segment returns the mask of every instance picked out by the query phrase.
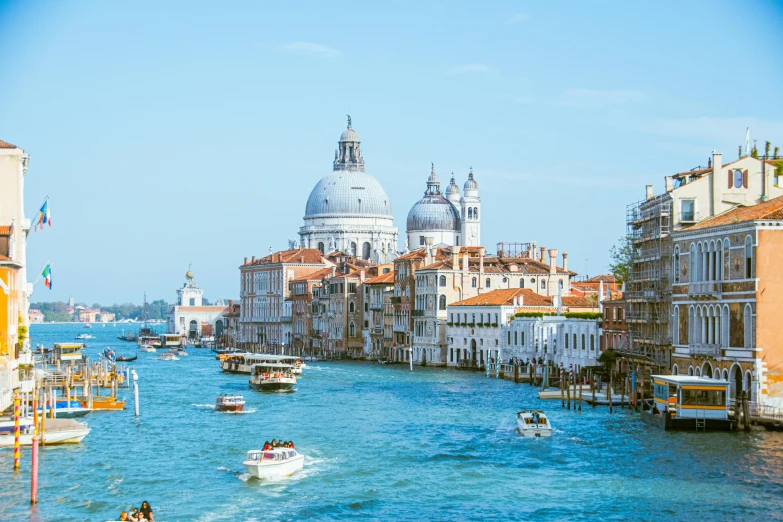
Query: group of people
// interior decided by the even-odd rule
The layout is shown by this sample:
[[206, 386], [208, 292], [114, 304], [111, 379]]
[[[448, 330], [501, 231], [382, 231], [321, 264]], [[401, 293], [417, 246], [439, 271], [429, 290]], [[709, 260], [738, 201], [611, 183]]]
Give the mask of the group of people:
[[127, 511], [122, 511], [118, 520], [132, 522], [154, 522], [154, 518], [152, 509], [147, 501], [143, 501], [140, 508], [134, 508], [130, 513]]
[[295, 449], [293, 441], [285, 441], [279, 440], [275, 441], [274, 438], [271, 443], [267, 441], [264, 443], [263, 450], [266, 451], [271, 450], [277, 448], [282, 448]]

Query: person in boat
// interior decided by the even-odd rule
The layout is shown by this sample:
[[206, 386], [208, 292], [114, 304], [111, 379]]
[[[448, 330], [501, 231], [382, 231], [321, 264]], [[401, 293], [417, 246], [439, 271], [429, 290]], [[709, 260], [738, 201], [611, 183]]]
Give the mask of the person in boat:
[[289, 442], [290, 446], [288, 446], [292, 449], [295, 449], [294, 444], [292, 441]]
[[219, 395], [217, 399], [220, 404], [223, 400], [223, 396], [221, 395]]
[[277, 442], [273, 439], [271, 444], [271, 448], [273, 449], [277, 447]]
[[534, 412], [532, 416], [533, 422], [536, 424], [540, 423], [539, 422], [539, 416], [538, 412]]
[[270, 448], [270, 443], [267, 441], [266, 441], [263, 446], [263, 451], [268, 451]]
[[143, 517], [142, 521], [143, 520], [147, 520], [150, 522], [154, 522], [154, 518], [152, 509], [146, 500], [142, 502], [140, 509], [140, 513]]
[[138, 509], [139, 508], [134, 508], [129, 518], [131, 522], [138, 522], [142, 520], [141, 515]]
[[126, 521], [126, 522], [130, 520], [129, 515], [127, 511], [122, 511], [119, 516], [118, 520], [121, 521]]

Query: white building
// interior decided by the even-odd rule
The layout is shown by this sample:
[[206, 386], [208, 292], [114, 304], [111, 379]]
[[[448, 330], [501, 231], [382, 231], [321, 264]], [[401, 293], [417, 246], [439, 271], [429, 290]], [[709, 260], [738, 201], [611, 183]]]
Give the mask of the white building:
[[440, 190], [440, 182], [433, 165], [427, 184], [427, 188], [422, 199], [413, 205], [407, 217], [407, 246], [414, 249], [425, 245], [427, 238], [432, 238], [433, 245], [460, 246], [480, 246], [480, 213], [481, 201], [478, 195], [478, 185], [474, 179], [472, 169], [464, 186], [464, 197], [460, 198], [460, 192], [453, 176], [444, 196]]
[[337, 250], [380, 263], [390, 263], [396, 256], [398, 231], [393, 222], [391, 202], [379, 181], [366, 172], [358, 136], [351, 126], [350, 116], [347, 129], [341, 135], [335, 155], [332, 173], [322, 178], [312, 190], [307, 202], [304, 223], [298, 232], [303, 248], [318, 249], [323, 255]]
[[564, 312], [560, 315], [546, 315], [542, 313], [530, 312], [526, 314], [524, 309], [519, 309], [520, 316], [515, 317], [503, 329], [503, 358], [515, 357], [524, 361], [533, 360], [553, 361], [556, 366], [568, 368], [572, 365], [575, 371], [583, 367], [597, 365], [597, 359], [601, 353], [600, 338], [601, 340], [600, 313], [596, 319], [569, 317], [569, 312]]
[[185, 335], [192, 339], [201, 337], [203, 325], [209, 324], [212, 328], [213, 334], [216, 338], [221, 336], [225, 328], [223, 314], [228, 311], [228, 307], [221, 300], [214, 306], [203, 306], [203, 291], [195, 285], [193, 272], [189, 271], [186, 274], [186, 282], [177, 290], [178, 298], [177, 304], [172, 307], [167, 322], [167, 332]]

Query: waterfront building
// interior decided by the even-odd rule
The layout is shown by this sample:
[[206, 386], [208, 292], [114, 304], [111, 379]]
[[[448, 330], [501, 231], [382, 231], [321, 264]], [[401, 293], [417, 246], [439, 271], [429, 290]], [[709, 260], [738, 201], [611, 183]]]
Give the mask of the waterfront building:
[[30, 324], [39, 323], [44, 323], [44, 314], [38, 309], [34, 309], [30, 308], [28, 314], [29, 322]]
[[32, 284], [27, 282], [26, 240], [31, 224], [24, 211], [24, 192], [26, 175], [28, 170], [29, 157], [22, 148], [0, 140], [0, 225], [0, 412], [12, 404], [13, 390], [18, 388], [23, 392], [31, 391], [33, 382], [29, 374], [19, 375], [19, 361], [30, 362], [28, 327], [29, 323], [29, 297], [32, 293]]
[[783, 195], [751, 206], [742, 205], [673, 234], [673, 251], [670, 260], [673, 279], [672, 284], [671, 333], [673, 348], [671, 374], [702, 376], [730, 381], [730, 398], [735, 399], [741, 391], [747, 393], [752, 403], [783, 407], [783, 332], [779, 326], [783, 288], [780, 265], [783, 254]]
[[364, 294], [366, 298], [364, 304], [365, 317], [364, 321], [365, 327], [363, 334], [365, 342], [365, 353], [376, 358], [384, 357], [390, 360], [393, 356], [392, 351], [394, 310], [391, 300], [394, 294], [394, 273], [392, 269], [364, 282]]
[[670, 318], [672, 306], [672, 286], [674, 282], [671, 270], [673, 252], [672, 234], [727, 211], [738, 205], [751, 206], [783, 194], [783, 187], [778, 185], [778, 174], [771, 162], [745, 157], [731, 163], [723, 164], [721, 153], [713, 153], [706, 168], [697, 168], [665, 177], [665, 193], [655, 196], [652, 185], [647, 186], [645, 199], [628, 206], [626, 214], [627, 236], [632, 248], [631, 273], [625, 292], [627, 319], [630, 329], [629, 356], [640, 356], [639, 362], [651, 361], [655, 373], [669, 372], [673, 368], [671, 355], [672, 345]]
[[519, 310], [527, 309], [544, 310], [555, 312], [550, 298], [537, 294], [530, 289], [512, 288], [494, 290], [450, 304], [446, 308], [447, 321], [445, 334], [448, 347], [446, 366], [474, 368], [483, 368], [490, 361], [499, 357], [504, 360], [511, 356], [502, 350], [503, 329]]
[[225, 327], [223, 334], [218, 340], [221, 347], [238, 347], [240, 340], [240, 329], [239, 320], [241, 312], [241, 304], [229, 299], [226, 311], [222, 314]]
[[186, 281], [177, 291], [178, 297], [177, 303], [170, 309], [167, 320], [167, 333], [183, 335], [193, 340], [204, 337], [221, 337], [225, 328], [223, 315], [228, 309], [220, 299], [215, 306], [203, 305], [203, 292], [196, 284], [194, 280], [194, 274], [189, 270], [185, 273]]
[[241, 314], [240, 318], [241, 340], [247, 349], [280, 351], [284, 345], [291, 342], [283, 334], [290, 334], [290, 327], [284, 328], [282, 324], [284, 320], [290, 323], [291, 316], [285, 303], [291, 296], [291, 287], [290, 282], [300, 277], [317, 272], [334, 264], [325, 258], [318, 249], [298, 247], [299, 248], [275, 252], [261, 258], [246, 258], [240, 267], [240, 284]]
[[414, 204], [407, 216], [407, 243], [409, 247], [424, 247], [427, 238], [431, 238], [434, 245], [441, 245], [449, 247], [455, 245], [476, 246], [480, 245], [480, 214], [481, 200], [478, 194], [478, 185], [474, 178], [472, 168], [464, 187], [464, 196], [460, 197], [459, 189], [453, 176], [444, 196], [440, 189], [440, 182], [433, 165], [427, 184], [427, 188], [421, 200]]
[[327, 277], [331, 277], [333, 270], [329, 267], [313, 273], [298, 277], [291, 282], [291, 293], [293, 317], [292, 329], [293, 333], [292, 346], [294, 353], [313, 353], [314, 346], [313, 341], [314, 329], [313, 322], [315, 317], [320, 317], [318, 302], [315, 298], [318, 294], [319, 289], [323, 286], [323, 282]]
[[588, 297], [592, 297], [596, 300], [610, 299], [621, 296], [622, 290], [622, 286], [613, 274], [605, 274], [592, 277], [579, 281], [571, 281], [571, 295]]
[[78, 321], [85, 323], [95, 323], [100, 322], [100, 310], [87, 307], [85, 308], [80, 308], [78, 311]]
[[397, 229], [393, 223], [391, 202], [379, 181], [366, 172], [358, 135], [352, 128], [350, 117], [347, 128], [340, 137], [333, 164], [333, 172], [319, 180], [308, 197], [303, 225], [298, 233], [303, 249], [316, 249], [321, 255], [337, 251], [345, 252], [365, 260], [372, 260], [378, 263], [390, 263], [397, 254]]
[[625, 314], [626, 302], [622, 297], [603, 301], [602, 348], [607, 349], [614, 349], [620, 351], [627, 352], [629, 344], [628, 333], [628, 324], [625, 318]]
[[[446, 310], [448, 305], [456, 302], [499, 289], [512, 289], [527, 288], [536, 294], [549, 295], [564, 295], [563, 299], [570, 299], [570, 305], [583, 311], [595, 311], [596, 304], [581, 296], [564, 296], [569, 293], [571, 277], [577, 274], [556, 266], [557, 249], [549, 249], [549, 264], [542, 262], [546, 248], [540, 251], [541, 258], [531, 253], [532, 244], [516, 244], [518, 248], [512, 249], [510, 243], [502, 243], [498, 245], [499, 256], [487, 256], [484, 247], [453, 247], [451, 252], [446, 252], [443, 259], [427, 265], [416, 271], [415, 297], [413, 301], [413, 342], [412, 350], [414, 362], [421, 364], [447, 365], [446, 342]], [[563, 253], [563, 262], [567, 265], [567, 254]]]

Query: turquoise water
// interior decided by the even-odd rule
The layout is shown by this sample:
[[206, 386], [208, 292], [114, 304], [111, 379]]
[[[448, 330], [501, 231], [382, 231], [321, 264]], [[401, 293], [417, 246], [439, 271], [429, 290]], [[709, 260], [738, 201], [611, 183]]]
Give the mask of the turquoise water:
[[[140, 353], [135, 365], [140, 377], [141, 418], [133, 417], [132, 396], [125, 412], [96, 412], [84, 418], [94, 430], [79, 446], [43, 448], [40, 460], [40, 504], [32, 511], [29, 506], [29, 449], [23, 449], [23, 469], [17, 476], [12, 473], [12, 451], [0, 450], [0, 520], [111, 520], [122, 510], [148, 499], [159, 522], [182, 520], [483, 520], [487, 519], [542, 520], [717, 520], [780, 519], [783, 509], [783, 433], [766, 432], [709, 434], [665, 433], [642, 424], [637, 415], [587, 407], [581, 414], [560, 409], [559, 401], [539, 403], [532, 387], [488, 379], [481, 374], [417, 367], [412, 374], [404, 367], [351, 362], [310, 363], [294, 394], [263, 394], [247, 389], [247, 376], [222, 375], [211, 351], [191, 350], [191, 355], [176, 362], [158, 361], [153, 354]], [[248, 477], [241, 464], [244, 454], [271, 438], [292, 439], [306, 458], [305, 470], [289, 478], [264, 483]], [[516, 434], [515, 411], [533, 406], [546, 408], [556, 431], [550, 439], [523, 439]], [[136, 346], [113, 339], [121, 327], [92, 328], [97, 339], [89, 341], [87, 351], [93, 358], [108, 344], [124, 354], [136, 353]], [[33, 325], [33, 343], [66, 341], [87, 330], [69, 325]], [[248, 414], [219, 414], [211, 408], [219, 393], [241, 393], [246, 397]]]

